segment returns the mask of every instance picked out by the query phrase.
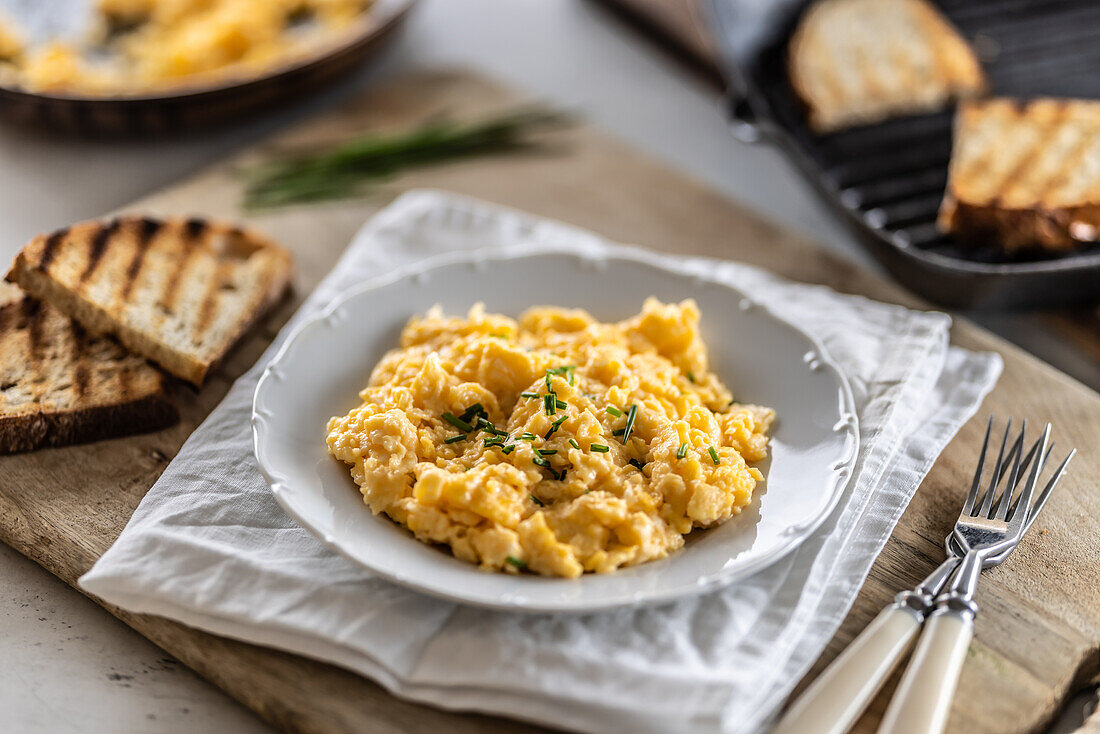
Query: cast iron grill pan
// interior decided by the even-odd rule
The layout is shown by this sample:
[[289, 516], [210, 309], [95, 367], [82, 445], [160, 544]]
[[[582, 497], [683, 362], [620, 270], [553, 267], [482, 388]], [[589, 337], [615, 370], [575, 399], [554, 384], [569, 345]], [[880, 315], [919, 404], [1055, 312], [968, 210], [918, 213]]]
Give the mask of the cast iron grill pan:
[[[1100, 301], [1100, 246], [1059, 257], [1032, 253], [1010, 258], [994, 247], [963, 246], [939, 231], [934, 223], [946, 184], [954, 110], [888, 120], [823, 136], [812, 134], [805, 123], [804, 110], [787, 79], [787, 45], [807, 0], [712, 0], [712, 15], [725, 52], [737, 133], [744, 139], [768, 139], [783, 148], [829, 203], [854, 229], [862, 241], [899, 281], [937, 303], [958, 308], [1010, 308]], [[994, 95], [1021, 97], [1050, 96], [1100, 99], [1100, 4], [1092, 0], [941, 0], [936, 3], [977, 50]]]

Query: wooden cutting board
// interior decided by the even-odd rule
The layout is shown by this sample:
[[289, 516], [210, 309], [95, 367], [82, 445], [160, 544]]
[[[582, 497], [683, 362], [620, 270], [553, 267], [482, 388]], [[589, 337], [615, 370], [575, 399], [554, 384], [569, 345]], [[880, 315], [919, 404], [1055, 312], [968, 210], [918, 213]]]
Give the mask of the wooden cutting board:
[[[0, 538], [71, 584], [107, 549], [182, 442], [259, 354], [309, 289], [327, 272], [361, 222], [403, 190], [417, 186], [442, 187], [574, 223], [612, 238], [660, 250], [737, 259], [760, 265], [786, 276], [920, 308], [921, 302], [890, 284], [757, 217], [700, 184], [583, 125], [559, 135], [551, 152], [471, 160], [428, 169], [400, 178], [375, 195], [346, 203], [319, 205], [246, 218], [239, 209], [241, 164], [261, 160], [277, 149], [318, 144], [360, 131], [402, 128], [446, 110], [474, 118], [518, 103], [517, 95], [464, 73], [437, 73], [402, 79], [127, 208], [137, 212], [241, 218], [279, 238], [295, 251], [300, 268], [295, 296], [257, 330], [201, 392], [180, 388], [181, 425], [159, 433], [0, 459]], [[957, 323], [952, 339], [964, 347], [999, 351], [1005, 357], [1005, 373], [982, 410], [1056, 422], [1059, 446], [1079, 446], [1083, 452], [1039, 523], [1008, 564], [985, 575], [977, 596], [982, 609], [950, 722], [951, 731], [972, 734], [1040, 731], [1074, 689], [1097, 676], [1100, 630], [1100, 492], [1093, 481], [1100, 473], [1100, 396], [1000, 340], [968, 324]], [[107, 609], [280, 729], [293, 732], [519, 732], [532, 727], [497, 718], [445, 712], [398, 700], [373, 683], [329, 665], [199, 632], [168, 620]], [[834, 656], [898, 590], [912, 586], [943, 559], [942, 541], [959, 508], [972, 468], [985, 417], [978, 417], [948, 446], [901, 521], [840, 630], [810, 677]], [[858, 730], [871, 733], [882, 708], [880, 699]]]

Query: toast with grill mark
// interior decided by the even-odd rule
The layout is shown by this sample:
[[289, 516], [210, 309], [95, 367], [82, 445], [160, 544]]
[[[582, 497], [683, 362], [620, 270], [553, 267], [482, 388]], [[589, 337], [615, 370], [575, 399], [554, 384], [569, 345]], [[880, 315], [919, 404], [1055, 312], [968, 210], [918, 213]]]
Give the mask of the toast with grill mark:
[[104, 222], [91, 220], [33, 239], [17, 256], [7, 277], [32, 294], [67, 313], [92, 332], [115, 335], [124, 346], [163, 367], [166, 371], [198, 386], [244, 334], [287, 290], [293, 268], [291, 254], [261, 234], [227, 224], [197, 219], [157, 219], [126, 217]]
[[852, 126], [877, 122], [892, 116], [935, 111], [954, 99], [980, 95], [987, 86], [978, 58], [958, 31], [927, 0], [820, 0], [805, 13], [790, 41], [788, 65], [791, 85], [806, 106], [809, 126], [817, 133], [825, 133]]
[[141, 357], [131, 354], [111, 338], [93, 336], [62, 312], [23, 293], [17, 287], [0, 282], [0, 452], [4, 454], [116, 437], [166, 428], [179, 420], [177, 411], [171, 400], [166, 377]]
[[956, 115], [954, 140], [946, 191], [937, 225], [963, 243], [994, 246], [1008, 252], [1038, 248], [1052, 252], [1068, 252], [1100, 238], [1100, 102], [1062, 99], [1037, 99], [1026, 102], [1002, 98], [962, 104]]

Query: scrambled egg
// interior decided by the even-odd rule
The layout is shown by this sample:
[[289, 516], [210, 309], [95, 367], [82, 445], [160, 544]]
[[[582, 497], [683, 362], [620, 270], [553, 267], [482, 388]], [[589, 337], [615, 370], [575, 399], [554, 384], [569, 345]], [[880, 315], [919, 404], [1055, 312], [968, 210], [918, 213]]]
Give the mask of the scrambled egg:
[[245, 77], [303, 55], [331, 36], [332, 31], [351, 25], [373, 0], [98, 0], [97, 8], [101, 18], [99, 40], [90, 45], [107, 58], [91, 61], [87, 49], [60, 40], [25, 49], [12, 29], [0, 26], [0, 57], [9, 60], [9, 75], [31, 90], [76, 92], [90, 94], [147, 92], [197, 81], [208, 81], [234, 74]]
[[619, 323], [600, 323], [585, 311], [546, 307], [532, 308], [516, 320], [474, 306], [465, 318], [444, 316], [439, 306], [408, 322], [398, 348], [387, 353], [374, 369], [357, 409], [329, 421], [326, 441], [333, 456], [348, 464], [368, 506], [404, 525], [424, 542], [449, 545], [455, 556], [489, 570], [530, 571], [549, 576], [576, 577], [585, 572], [606, 572], [666, 556], [684, 544], [684, 536], [695, 528], [713, 526], [742, 511], [762, 474], [749, 464], [766, 458], [768, 430], [774, 415], [770, 409], [736, 404], [726, 386], [708, 369], [707, 351], [698, 328], [700, 313], [694, 301], [666, 305], [650, 297], [639, 315]]
[[6, 22], [4, 17], [0, 15], [0, 60], [10, 60], [16, 58], [22, 53], [24, 46], [23, 40], [10, 24]]

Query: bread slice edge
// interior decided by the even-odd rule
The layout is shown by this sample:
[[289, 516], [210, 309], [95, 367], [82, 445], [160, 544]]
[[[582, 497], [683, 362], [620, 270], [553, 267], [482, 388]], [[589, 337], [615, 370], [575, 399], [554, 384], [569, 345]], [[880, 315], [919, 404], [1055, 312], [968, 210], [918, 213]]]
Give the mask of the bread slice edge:
[[[937, 220], [938, 229], [966, 244], [979, 245], [989, 243], [1009, 253], [1036, 248], [1052, 252], [1069, 252], [1093, 241], [1100, 232], [1100, 203], [1089, 203], [1071, 207], [1045, 208], [1007, 208], [989, 204], [974, 204], [959, 199], [949, 191], [944, 197]], [[1093, 231], [1093, 237], [1074, 236], [1075, 227]]]
[[159, 394], [149, 395], [124, 403], [60, 411], [44, 411], [38, 410], [21, 415], [0, 416], [0, 454], [21, 453], [47, 447], [57, 447], [103, 440], [159, 430], [177, 424], [180, 415], [169, 395], [162, 375], [162, 390]]

